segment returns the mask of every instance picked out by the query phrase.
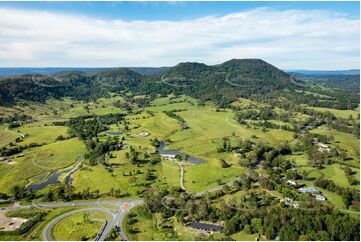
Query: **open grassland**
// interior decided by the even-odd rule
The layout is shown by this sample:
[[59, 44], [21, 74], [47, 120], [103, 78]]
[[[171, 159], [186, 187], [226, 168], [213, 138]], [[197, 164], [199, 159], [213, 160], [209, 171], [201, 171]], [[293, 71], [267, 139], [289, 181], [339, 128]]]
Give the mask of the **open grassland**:
[[[303, 154], [296, 153], [296, 154], [284, 156], [288, 159], [293, 160], [296, 166], [297, 171], [301, 174], [304, 172], [306, 172], [308, 178], [316, 178], [322, 177], [325, 179], [333, 180], [336, 184], [342, 187], [351, 187], [359, 189], [359, 185], [350, 185], [343, 169], [344, 165], [336, 163], [329, 165], [324, 165], [324, 168], [318, 169], [309, 165], [307, 155]], [[354, 173], [353, 176], [357, 179], [359, 179], [360, 173], [360, 169], [358, 168], [350, 167]]]
[[[233, 153], [227, 154], [217, 154], [217, 146], [221, 145], [223, 137], [228, 137], [252, 139], [255, 142], [260, 142], [269, 143], [274, 145], [284, 142], [293, 140], [292, 132], [270, 129], [264, 133], [260, 128], [247, 128], [238, 124], [234, 119], [233, 113], [229, 109], [218, 113], [212, 104], [207, 103], [203, 106], [197, 106], [196, 101], [190, 98], [182, 97], [176, 98], [167, 97], [156, 99], [146, 110], [153, 111], [152, 115], [145, 112], [139, 114], [126, 116], [126, 119], [129, 123], [130, 131], [119, 136], [120, 138], [125, 137], [125, 145], [146, 149], [153, 153], [154, 147], [150, 146], [150, 139], [158, 138], [162, 140], [169, 138], [171, 142], [166, 149], [175, 149], [205, 161], [204, 163], [196, 165], [186, 164], [185, 168], [184, 183], [186, 188], [193, 193], [220, 185], [215, 181], [219, 180], [223, 183], [228, 182], [247, 170], [248, 169], [239, 166], [238, 160], [234, 158]], [[179, 186], [179, 169], [175, 162], [163, 161], [160, 177], [170, 185], [175, 186]], [[189, 127], [188, 129], [182, 130], [179, 122], [162, 112], [172, 110], [182, 110], [175, 113], [183, 118]], [[126, 151], [117, 151], [112, 153], [117, 158], [108, 160], [111, 163], [122, 164], [125, 159], [124, 155]], [[222, 169], [219, 164], [219, 158], [225, 159], [231, 164], [230, 168]], [[111, 125], [110, 129], [114, 131], [122, 130], [124, 126]], [[138, 136], [143, 131], [150, 133], [145, 137]], [[105, 139], [109, 136], [105, 135], [100, 138]], [[128, 169], [125, 165], [124, 170]]]
[[21, 136], [22, 135], [18, 132], [14, 130], [9, 130], [6, 125], [2, 125], [1, 127], [0, 125], [0, 148], [8, 145], [12, 142], [15, 141], [16, 138]]
[[78, 192], [88, 188], [92, 191], [99, 190], [101, 194], [108, 192], [112, 189], [120, 189], [122, 194], [127, 194], [127, 192], [129, 196], [134, 196], [139, 192], [144, 190], [149, 182], [145, 178], [145, 173], [149, 167], [149, 165], [139, 167], [132, 165], [129, 163], [116, 168], [111, 172], [101, 165], [91, 166], [86, 166], [78, 171], [73, 175], [74, 179], [73, 184]]
[[17, 184], [27, 184], [27, 180], [32, 177], [37, 175], [68, 166], [75, 162], [80, 157], [85, 153], [85, 147], [84, 143], [76, 138], [60, 141], [39, 147], [28, 149], [23, 152], [24, 156], [20, 157], [14, 159], [14, 164], [0, 164], [0, 192], [9, 192], [11, 187]]
[[[226, 182], [248, 170], [239, 166], [236, 159], [233, 158], [233, 154], [217, 154], [217, 146], [221, 145], [223, 137], [229, 137], [236, 136], [242, 138], [251, 139], [256, 142], [261, 142], [275, 144], [292, 140], [292, 133], [287, 131], [270, 129], [268, 132], [263, 132], [259, 129], [248, 129], [236, 123], [233, 117], [233, 113], [229, 111], [223, 112], [216, 112], [213, 106], [209, 105], [203, 107], [192, 107], [192, 109], [178, 113], [186, 122], [190, 128], [176, 132], [169, 137], [171, 141], [168, 149], [175, 149], [204, 160], [204, 163], [193, 166], [185, 166], [185, 187], [191, 191], [198, 191], [205, 190], [212, 187], [217, 186], [216, 180], [220, 179], [222, 182]], [[219, 158], [225, 159], [233, 165], [230, 168], [222, 169], [219, 164]], [[254, 134], [257, 138], [251, 138]]]
[[360, 153], [360, 140], [356, 137], [354, 135], [330, 129], [322, 128], [324, 129], [316, 129], [311, 131], [311, 132], [320, 134], [325, 135], [331, 135], [334, 137], [334, 141], [332, 141], [331, 147], [335, 147], [339, 146], [342, 149], [346, 150], [347, 154], [350, 158], [349, 160], [343, 161], [341, 162], [350, 165], [360, 168], [360, 157], [359, 159]]
[[55, 141], [57, 137], [61, 135], [65, 137], [67, 133], [68, 128], [64, 126], [43, 126], [39, 125], [39, 126], [35, 124], [31, 124], [23, 126], [24, 127], [19, 128], [19, 130], [22, 134], [27, 135], [24, 140], [16, 144], [20, 145], [24, 145], [32, 143], [38, 143], [38, 144], [54, 142]]
[[99, 231], [106, 220], [108, 219], [106, 215], [100, 212], [82, 212], [70, 216], [64, 219], [55, 225], [52, 231], [53, 236], [55, 240], [61, 240], [65, 241], [69, 240], [74, 241], [93, 240]]
[[337, 117], [348, 119], [351, 115], [354, 119], [358, 119], [360, 112], [359, 107], [353, 110], [342, 110], [330, 108], [314, 107], [311, 108], [317, 111], [326, 112], [328, 112], [327, 111], [332, 113], [333, 114]]
[[255, 241], [259, 240], [259, 235], [258, 233], [250, 234], [243, 230], [241, 231], [231, 235], [231, 238], [237, 241]]

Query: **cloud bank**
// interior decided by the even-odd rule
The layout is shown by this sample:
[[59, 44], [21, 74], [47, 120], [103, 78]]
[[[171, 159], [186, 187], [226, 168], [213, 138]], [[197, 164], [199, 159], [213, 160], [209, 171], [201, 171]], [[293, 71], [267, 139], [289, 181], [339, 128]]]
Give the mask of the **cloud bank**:
[[96, 19], [88, 16], [69, 15], [40, 11], [28, 10], [0, 9], [0, 67], [26, 67], [49, 66], [86, 67], [143, 66], [168, 66], [187, 61], [203, 62], [207, 64], [217, 64], [232, 58], [261, 58], [283, 69], [346, 69], [359, 67], [360, 23], [358, 19], [351, 19], [344, 15], [332, 12], [322, 11], [286, 10], [282, 11], [265, 8], [259, 8], [222, 16], [210, 16], [193, 20], [179, 21], [132, 21]]

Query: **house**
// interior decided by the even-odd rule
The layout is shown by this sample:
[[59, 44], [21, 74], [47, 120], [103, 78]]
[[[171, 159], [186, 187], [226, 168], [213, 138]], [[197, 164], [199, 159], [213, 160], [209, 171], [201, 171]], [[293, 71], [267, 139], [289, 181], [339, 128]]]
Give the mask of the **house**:
[[234, 157], [238, 158], [236, 157], [241, 157], [243, 155], [241, 153], [237, 152], [234, 154]]
[[170, 154], [162, 154], [161, 157], [162, 157], [169, 160], [175, 160], [176, 159], [176, 155]]
[[10, 157], [1, 157], [0, 160], [0, 162], [10, 162], [11, 161]]
[[192, 228], [201, 230], [209, 232], [222, 232], [224, 228], [224, 227], [216, 225], [203, 223], [197, 222], [192, 222], [190, 225]]
[[280, 202], [282, 202], [287, 206], [291, 206], [295, 208], [299, 208], [299, 204], [298, 202], [294, 202], [293, 199], [287, 197], [284, 199], [280, 199]]
[[327, 145], [323, 143], [320, 142], [318, 143], [317, 144], [319, 148], [317, 149], [321, 152], [326, 152], [324, 151], [329, 152], [331, 151], [331, 150], [328, 145]]
[[315, 196], [316, 199], [320, 201], [324, 201], [327, 199], [325, 197], [319, 194]]
[[303, 187], [298, 189], [299, 192], [304, 194], [305, 193], [316, 194], [321, 192], [317, 189], [313, 187]]
[[294, 180], [287, 180], [287, 184], [294, 186], [298, 185], [296, 184], [298, 183]]

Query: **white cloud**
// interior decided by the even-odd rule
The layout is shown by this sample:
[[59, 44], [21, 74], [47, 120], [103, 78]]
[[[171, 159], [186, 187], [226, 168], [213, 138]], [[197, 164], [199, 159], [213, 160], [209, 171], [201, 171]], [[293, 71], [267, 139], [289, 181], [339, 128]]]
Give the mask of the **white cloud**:
[[243, 12], [235, 13], [224, 16], [210, 16], [194, 20], [178, 21], [132, 21], [95, 19], [91, 17], [51, 13], [42, 11], [6, 9], [0, 9], [0, 66], [6, 67], [15, 66], [76, 66], [80, 67], [111, 66], [167, 66], [176, 64], [183, 61], [196, 61], [211, 64], [217, 64], [232, 58], [261, 58], [281, 68], [328, 69], [359, 68], [359, 44], [360, 39], [359, 20], [350, 19], [343, 15], [325, 11], [312, 11], [294, 10], [280, 11], [264, 8], [260, 8]]

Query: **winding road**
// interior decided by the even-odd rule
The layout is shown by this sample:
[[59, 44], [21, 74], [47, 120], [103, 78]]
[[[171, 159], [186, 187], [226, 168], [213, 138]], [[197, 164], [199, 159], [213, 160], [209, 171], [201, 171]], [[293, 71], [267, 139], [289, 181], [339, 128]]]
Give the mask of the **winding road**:
[[[44, 240], [49, 241], [53, 241], [52, 232], [52, 227], [65, 218], [74, 214], [86, 211], [98, 211], [106, 213], [108, 215], [109, 219], [102, 228], [97, 235], [96, 240], [100, 241], [104, 241], [107, 236], [114, 226], [117, 226], [120, 237], [124, 240], [128, 240], [124, 232], [121, 227], [122, 223], [127, 212], [134, 207], [141, 204], [144, 204], [143, 200], [137, 199], [130, 199], [128, 200], [87, 201], [72, 202], [62, 203], [44, 203], [28, 205], [20, 205], [19, 203], [15, 203], [13, 206], [2, 209], [4, 213], [15, 210], [21, 209], [42, 208], [44, 209], [49, 208], [72, 207], [77, 207], [86, 206], [87, 208], [78, 209], [68, 212], [57, 217], [47, 224], [42, 232], [42, 236]], [[117, 211], [113, 211], [114, 208], [103, 206], [104, 205], [109, 205], [115, 207]]]

